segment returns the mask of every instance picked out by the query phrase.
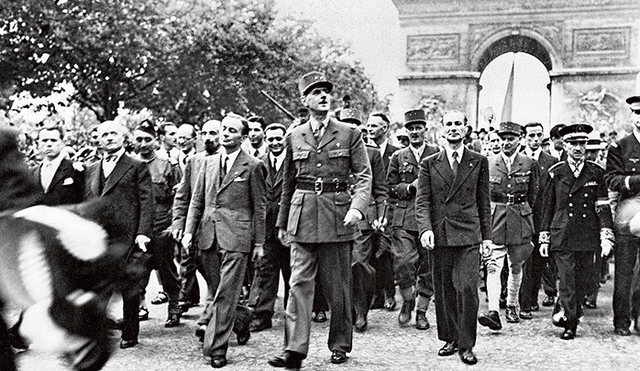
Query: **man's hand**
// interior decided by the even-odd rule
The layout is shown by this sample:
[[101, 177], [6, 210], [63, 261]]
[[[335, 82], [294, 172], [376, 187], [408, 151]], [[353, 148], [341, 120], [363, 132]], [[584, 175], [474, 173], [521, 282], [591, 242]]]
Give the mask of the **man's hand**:
[[363, 217], [361, 213], [356, 209], [349, 209], [344, 218], [343, 222], [344, 226], [351, 226], [355, 225], [360, 221], [361, 221]]
[[603, 258], [608, 257], [613, 249], [613, 243], [611, 240], [607, 239], [603, 239], [602, 241], [601, 239], [601, 257]]
[[426, 249], [429, 250], [433, 250], [435, 245], [434, 244], [434, 234], [432, 230], [428, 230], [424, 232], [423, 232], [420, 238], [421, 245]]
[[540, 246], [539, 251], [541, 256], [543, 257], [547, 257], [550, 255], [548, 254], [549, 248], [549, 244], [547, 243], [541, 243]]
[[286, 246], [290, 246], [291, 242], [289, 241], [289, 237], [287, 232], [286, 230], [282, 228], [278, 228], [278, 238], [283, 245]]
[[137, 235], [135, 239], [135, 243], [143, 252], [147, 252], [147, 246], [150, 241], [151, 241], [150, 238], [144, 235]]
[[482, 257], [484, 258], [488, 258], [490, 256], [494, 246], [491, 240], [483, 240], [481, 244], [481, 248], [480, 252]]
[[371, 224], [372, 229], [382, 231], [380, 232], [384, 232], [384, 228], [386, 227], [387, 223], [388, 222], [386, 217], [381, 217], [377, 219], [374, 219], [372, 223]]
[[177, 242], [181, 242], [181, 240], [183, 236], [183, 230], [178, 228], [176, 228], [171, 230], [171, 235], [173, 239]]
[[190, 247], [192, 243], [192, 234], [190, 233], [185, 233], [182, 238], [181, 242], [182, 244], [184, 249], [188, 250]]
[[257, 262], [264, 257], [264, 249], [263, 244], [255, 244], [254, 247], [253, 252], [253, 256], [252, 258], [254, 262]]

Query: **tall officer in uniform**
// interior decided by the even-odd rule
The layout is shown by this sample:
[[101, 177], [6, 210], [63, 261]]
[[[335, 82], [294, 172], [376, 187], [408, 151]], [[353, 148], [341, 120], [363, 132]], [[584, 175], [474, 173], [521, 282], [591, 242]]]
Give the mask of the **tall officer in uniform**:
[[500, 276], [506, 256], [508, 261], [509, 271], [507, 283], [507, 304], [505, 316], [508, 323], [516, 323], [520, 321], [519, 312], [519, 295], [522, 278], [522, 268], [533, 248], [531, 241], [534, 230], [532, 211], [531, 207], [534, 203], [538, 189], [539, 169], [537, 163], [532, 159], [517, 152], [522, 132], [522, 126], [512, 122], [501, 122], [498, 133], [501, 139], [502, 152], [489, 158], [490, 188], [492, 223], [492, 240], [494, 244], [489, 255], [484, 260], [487, 267], [487, 280], [488, 312], [478, 317], [479, 323], [493, 330], [498, 330], [502, 327], [499, 315], [499, 303], [501, 288]]
[[[627, 226], [616, 226], [615, 270], [613, 304], [615, 333], [621, 336], [630, 336], [631, 316], [634, 320], [637, 329], [640, 321], [640, 313], [631, 313], [631, 308], [640, 308], [640, 294], [632, 285], [637, 260], [640, 253], [640, 237], [633, 236]], [[640, 190], [640, 96], [631, 96], [626, 101], [630, 106], [634, 129], [632, 133], [617, 142], [612, 142], [608, 151], [605, 178], [607, 186], [611, 191], [618, 192], [620, 206], [629, 199], [636, 198]]]
[[[277, 223], [281, 240], [291, 244], [291, 267], [290, 292], [285, 323], [285, 350], [283, 354], [268, 361], [273, 367], [300, 367], [302, 361], [308, 354], [312, 307], [316, 274], [318, 275], [331, 311], [331, 318], [328, 346], [332, 352], [331, 363], [342, 363], [348, 360], [346, 353], [351, 351], [352, 337], [351, 269], [350, 264], [351, 245], [357, 232], [356, 226], [366, 212], [371, 192], [371, 171], [364, 143], [360, 131], [329, 116], [332, 85], [320, 72], [310, 72], [301, 78], [298, 85], [303, 104], [309, 108], [311, 116], [308, 122], [292, 129], [286, 140], [287, 152], [284, 163], [284, 177], [280, 211]], [[354, 179], [354, 192], [352, 197], [347, 189], [350, 174]]]
[[[410, 322], [412, 310], [416, 307], [416, 328], [422, 330], [428, 329], [430, 325], [426, 317], [426, 313], [430, 301], [433, 295], [432, 260], [431, 253], [420, 245], [416, 216], [415, 201], [420, 162], [425, 158], [438, 152], [437, 148], [426, 143], [425, 139], [426, 127], [426, 117], [423, 109], [407, 111], [404, 116], [405, 120], [404, 127], [409, 133], [410, 145], [394, 153], [390, 161], [387, 179], [390, 190], [391, 201], [394, 205], [394, 214], [392, 218], [392, 247], [394, 254], [394, 270], [403, 302], [398, 318], [399, 325], [405, 326]], [[415, 289], [417, 283], [418, 289]]]
[[559, 162], [549, 169], [549, 178], [543, 193], [544, 201], [542, 225], [540, 235], [540, 254], [547, 257], [550, 251], [557, 267], [559, 279], [559, 295], [553, 317], [554, 325], [565, 328], [561, 338], [567, 340], [574, 339], [582, 310], [582, 302], [588, 289], [592, 275], [595, 251], [601, 246], [603, 256], [608, 255], [613, 246], [612, 218], [608, 198], [608, 191], [603, 178], [604, 169], [595, 162], [585, 160], [585, 149], [591, 127], [584, 124], [574, 124], [562, 128], [559, 133], [563, 137], [568, 160]]
[[557, 275], [554, 264], [548, 259], [540, 256], [538, 238], [542, 217], [543, 198], [542, 192], [548, 179], [548, 170], [553, 164], [557, 163], [558, 159], [543, 151], [541, 145], [543, 138], [543, 127], [541, 123], [533, 122], [525, 125], [525, 135], [526, 145], [522, 153], [527, 156], [537, 161], [540, 171], [540, 176], [538, 184], [538, 195], [532, 207], [535, 233], [532, 237], [534, 248], [530, 257], [525, 264], [523, 272], [524, 276], [522, 281], [520, 302], [521, 306], [521, 317], [532, 317], [530, 312], [539, 310], [538, 299], [538, 293], [540, 288], [541, 278], [547, 302], [554, 302], [557, 295], [556, 280]]

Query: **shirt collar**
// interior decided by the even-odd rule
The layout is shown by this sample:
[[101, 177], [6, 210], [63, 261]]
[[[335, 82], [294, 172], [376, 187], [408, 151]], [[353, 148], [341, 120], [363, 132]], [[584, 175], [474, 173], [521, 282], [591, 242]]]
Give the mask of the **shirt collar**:
[[107, 156], [115, 155], [116, 157], [115, 161], [117, 163], [125, 152], [124, 148], [120, 148], [116, 153], [110, 154], [106, 153], [104, 154], [104, 158], [109, 157]]
[[226, 155], [227, 161], [228, 168], [227, 166], [227, 170], [228, 172], [235, 162], [241, 150], [241, 149], [229, 154], [227, 154], [226, 151], [222, 151], [221, 153], [224, 159]]
[[380, 151], [383, 155], [385, 152], [388, 144], [388, 140], [386, 138], [379, 146]]
[[509, 159], [510, 163], [510, 164], [514, 164], [515, 158], [517, 155], [517, 151], [511, 156], [510, 157], [506, 156], [506, 154], [502, 151], [501, 150], [500, 154], [505, 162], [506, 163], [507, 163]]
[[525, 152], [527, 155], [528, 156], [537, 161], [539, 160], [540, 154], [542, 150], [540, 146], [537, 150], [533, 151], [528, 147], [526, 147]]
[[638, 130], [634, 129], [633, 132], [633, 134], [638, 142], [640, 142], [640, 132]]
[[445, 152], [447, 156], [450, 163], [452, 163], [453, 159], [453, 153], [456, 152], [458, 153], [458, 157], [457, 161], [460, 162], [462, 158], [464, 151], [465, 146], [461, 146], [456, 150], [455, 151], [448, 146], [445, 146]]
[[414, 154], [416, 158], [417, 161], [419, 162], [426, 147], [426, 145], [423, 141], [423, 144], [418, 148], [416, 148], [411, 145], [409, 147]]
[[[310, 125], [311, 130], [313, 131], [318, 128], [320, 121], [317, 120], [314, 116], [310, 116], [309, 120], [308, 121]], [[329, 121], [329, 117], [326, 117], [322, 122], [324, 125], [325, 130], [328, 125]]]
[[43, 166], [49, 164], [50, 164], [56, 169], [60, 166], [61, 162], [65, 157], [61, 152], [54, 160], [43, 159]]

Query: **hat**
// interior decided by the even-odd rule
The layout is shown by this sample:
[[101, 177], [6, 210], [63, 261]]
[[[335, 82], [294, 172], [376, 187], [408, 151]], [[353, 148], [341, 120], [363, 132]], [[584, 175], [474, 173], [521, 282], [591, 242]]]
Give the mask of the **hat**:
[[640, 110], [640, 96], [631, 96], [626, 99], [626, 103], [630, 105], [631, 110]]
[[301, 96], [305, 96], [313, 88], [319, 86], [323, 86], [327, 88], [330, 93], [333, 88], [333, 84], [326, 79], [325, 75], [320, 72], [314, 71], [306, 74], [301, 77], [298, 83], [299, 92]]
[[405, 128], [401, 128], [396, 131], [395, 135], [397, 138], [402, 137], [409, 137], [408, 133]]
[[339, 120], [343, 122], [352, 123], [352, 124], [361, 125], [362, 123], [362, 116], [361, 112], [357, 109], [353, 108], [345, 108], [340, 110], [339, 116]]
[[605, 144], [603, 142], [600, 137], [600, 133], [597, 131], [593, 131], [588, 135], [588, 139], [586, 147], [586, 150], [601, 150], [605, 148]]
[[134, 130], [137, 130], [142, 131], [155, 137], [156, 137], [156, 131], [152, 123], [148, 120], [144, 120], [144, 121], [137, 125]]
[[404, 125], [405, 127], [413, 123], [421, 123], [425, 125], [426, 125], [426, 116], [424, 110], [420, 109], [416, 109], [418, 110], [412, 110], [405, 112], [404, 117], [405, 122]]
[[581, 142], [585, 143], [589, 140], [588, 134], [593, 131], [592, 127], [586, 124], [574, 124], [563, 127], [559, 130], [559, 134], [560, 134], [565, 142]]
[[522, 126], [518, 124], [513, 122], [508, 121], [506, 122], [501, 122], [499, 125], [498, 135], [500, 136], [504, 134], [511, 134], [517, 136], [521, 136], [523, 131]]
[[548, 137], [544, 137], [546, 138], [542, 139], [541, 144], [542, 145], [550, 145], [550, 138]]

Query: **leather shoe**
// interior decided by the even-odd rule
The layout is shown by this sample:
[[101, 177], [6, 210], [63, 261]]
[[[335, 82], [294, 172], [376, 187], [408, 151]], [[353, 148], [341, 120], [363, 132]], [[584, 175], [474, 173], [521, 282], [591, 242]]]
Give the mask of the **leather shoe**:
[[458, 346], [456, 342], [448, 342], [438, 351], [437, 355], [440, 356], [450, 356], [454, 354], [458, 350]]
[[530, 309], [532, 312], [539, 311], [539, 307], [538, 303], [534, 303], [531, 307]]
[[416, 323], [415, 325], [416, 329], [420, 330], [424, 330], [429, 329], [430, 325], [427, 318], [426, 319], [426, 314], [424, 311], [418, 310], [416, 313]]
[[337, 350], [333, 350], [332, 354], [330, 359], [332, 364], [340, 364], [345, 363], [348, 359], [348, 358], [345, 352]]
[[246, 345], [250, 338], [251, 332], [250, 333], [248, 326], [247, 329], [244, 331], [239, 332], [237, 335], [237, 339], [238, 345]]
[[505, 313], [505, 316], [507, 323], [519, 323], [520, 319], [517, 313], [516, 307], [514, 306], [507, 306]]
[[203, 342], [207, 327], [206, 325], [200, 325], [196, 330], [195, 332], [195, 336], [198, 337], [200, 342]]
[[290, 351], [285, 351], [280, 355], [268, 360], [268, 362], [271, 366], [279, 368], [296, 369], [301, 368], [303, 356], [298, 353]]
[[368, 325], [367, 319], [366, 316], [360, 317], [359, 315], [354, 325], [354, 330], [361, 333], [365, 331], [367, 329]]
[[317, 311], [312, 317], [313, 321], [317, 323], [322, 323], [327, 321], [327, 317], [325, 311]]
[[196, 305], [198, 304], [189, 301], [185, 301], [183, 302], [179, 302], [178, 305], [183, 313], [186, 313], [192, 307], [198, 306]]
[[615, 330], [615, 334], [619, 336], [629, 336], [631, 335], [631, 331], [627, 328], [616, 328]]
[[560, 338], [564, 340], [571, 340], [575, 338], [575, 331], [576, 330], [567, 328], [564, 331]]
[[597, 305], [595, 301], [591, 301], [587, 300], [584, 303], [584, 307], [588, 308], [589, 309], [596, 309], [597, 307]]
[[533, 316], [531, 312], [532, 311], [520, 311], [519, 317], [524, 320], [530, 320], [534, 317]]
[[271, 320], [259, 320], [255, 319], [253, 320], [252, 320], [249, 327], [249, 331], [252, 332], [259, 332], [268, 329], [272, 328], [272, 324]]
[[123, 349], [131, 348], [138, 344], [138, 339], [136, 338], [134, 339], [128, 340], [122, 339], [120, 343], [120, 348]]
[[502, 309], [506, 309], [507, 303], [506, 299], [504, 298], [500, 298], [499, 301], [499, 308]]
[[471, 348], [467, 349], [460, 349], [459, 352], [459, 356], [462, 362], [469, 365], [473, 365], [477, 363], [477, 359]]
[[180, 325], [180, 317], [182, 317], [178, 314], [170, 314], [165, 322], [164, 328], [165, 327], [167, 328], [176, 327]]
[[149, 312], [147, 308], [142, 306], [139, 309], [138, 319], [139, 321], [143, 321], [148, 320], [149, 316]]
[[164, 292], [160, 291], [162, 292], [158, 292], [157, 296], [153, 299], [151, 300], [151, 304], [154, 305], [158, 305], [163, 304], [168, 302], [168, 295]]
[[392, 297], [386, 299], [384, 305], [384, 309], [388, 311], [394, 311], [396, 307], [396, 300]]
[[554, 305], [555, 303], [555, 297], [553, 296], [546, 296], [542, 302], [542, 306], [546, 307], [550, 307]]
[[415, 301], [413, 300], [410, 300], [403, 302], [400, 313], [399, 312], [398, 318], [398, 322], [400, 326], [405, 326], [410, 322], [411, 318], [411, 313], [415, 305]]
[[490, 310], [485, 314], [479, 316], [478, 321], [482, 326], [489, 327], [489, 329], [496, 331], [502, 328], [500, 317], [498, 312], [494, 310]]
[[222, 355], [211, 356], [211, 364], [212, 368], [221, 368], [227, 365], [227, 361], [226, 356]]

